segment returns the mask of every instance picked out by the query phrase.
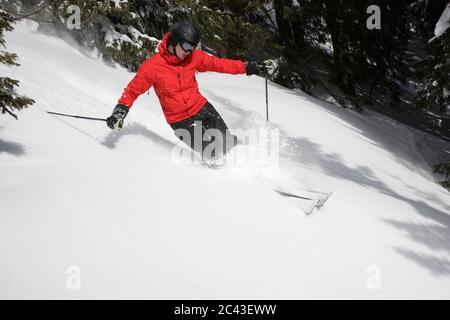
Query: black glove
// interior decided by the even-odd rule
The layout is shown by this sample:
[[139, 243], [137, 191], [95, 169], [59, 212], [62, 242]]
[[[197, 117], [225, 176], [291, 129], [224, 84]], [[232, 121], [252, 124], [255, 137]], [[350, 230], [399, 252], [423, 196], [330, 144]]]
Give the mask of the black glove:
[[121, 129], [123, 125], [123, 120], [126, 116], [129, 110], [129, 108], [123, 105], [119, 104], [114, 108], [112, 115], [106, 119], [107, 126], [112, 129]]
[[247, 62], [246, 67], [246, 75], [260, 75], [264, 76], [268, 74], [269, 73], [269, 69], [267, 64], [263, 62], [264, 63], [262, 63], [251, 61], [252, 62]]

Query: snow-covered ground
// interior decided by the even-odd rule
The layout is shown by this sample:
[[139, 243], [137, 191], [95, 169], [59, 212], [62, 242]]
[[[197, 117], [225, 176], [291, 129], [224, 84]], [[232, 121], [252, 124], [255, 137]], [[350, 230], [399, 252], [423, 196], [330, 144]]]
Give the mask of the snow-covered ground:
[[[171, 152], [176, 141], [163, 116], [153, 90], [139, 98], [128, 117], [126, 126], [115, 136], [104, 123], [51, 116], [45, 110], [101, 117], [109, 115], [124, 87], [133, 75], [120, 67], [113, 68], [92, 57], [85, 56], [62, 40], [37, 33], [30, 22], [22, 22], [6, 37], [8, 50], [19, 54], [21, 67], [12, 69], [0, 64], [0, 72], [21, 81], [20, 92], [36, 99], [35, 105], [19, 113], [19, 122], [4, 114], [0, 120], [0, 298], [154, 298], [191, 299], [410, 298], [450, 298], [450, 194], [435, 183], [428, 166], [417, 151], [417, 142], [411, 131], [386, 118], [374, 115], [361, 116], [273, 84], [269, 86], [271, 127], [279, 129], [283, 143], [280, 158], [280, 177], [288, 177], [302, 185], [334, 192], [323, 208], [309, 216], [302, 214], [293, 202], [272, 191], [256, 179], [252, 168], [227, 168], [215, 170], [172, 162]], [[260, 124], [266, 115], [263, 78], [205, 73], [197, 75], [200, 89], [233, 129]], [[258, 173], [275, 177], [278, 173], [274, 169], [261, 167]], [[73, 288], [74, 279], [79, 279], [80, 289]]]

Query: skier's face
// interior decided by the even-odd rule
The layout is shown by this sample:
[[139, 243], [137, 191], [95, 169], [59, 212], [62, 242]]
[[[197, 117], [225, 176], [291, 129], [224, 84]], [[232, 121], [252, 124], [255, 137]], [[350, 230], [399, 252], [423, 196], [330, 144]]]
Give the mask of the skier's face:
[[185, 51], [179, 43], [178, 43], [175, 48], [176, 53], [177, 57], [181, 60], [183, 60], [192, 52], [188, 51]]

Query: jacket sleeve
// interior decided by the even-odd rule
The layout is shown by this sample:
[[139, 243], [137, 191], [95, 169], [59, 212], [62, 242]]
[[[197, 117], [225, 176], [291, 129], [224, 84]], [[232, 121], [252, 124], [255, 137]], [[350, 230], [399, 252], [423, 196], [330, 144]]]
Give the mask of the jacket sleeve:
[[118, 104], [122, 104], [129, 108], [131, 108], [135, 100], [142, 94], [148, 90], [153, 86], [155, 82], [154, 75], [152, 74], [151, 65], [149, 59], [140, 66], [136, 74], [133, 78], [128, 84], [124, 90], [119, 100], [118, 99]]
[[201, 72], [212, 71], [221, 73], [236, 74], [246, 74], [246, 66], [244, 62], [239, 60], [234, 60], [216, 57], [208, 54], [200, 50], [195, 50], [196, 60], [196, 67], [197, 71]]

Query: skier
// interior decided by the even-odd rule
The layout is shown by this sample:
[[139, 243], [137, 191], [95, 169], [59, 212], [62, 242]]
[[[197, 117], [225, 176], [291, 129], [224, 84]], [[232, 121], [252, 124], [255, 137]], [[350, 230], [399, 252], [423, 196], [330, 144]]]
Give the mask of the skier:
[[[236, 144], [236, 137], [230, 135], [226, 124], [214, 107], [199, 92], [195, 75], [196, 71], [202, 72], [211, 71], [232, 74], [260, 74], [267, 71], [266, 64], [219, 58], [208, 54], [196, 48], [200, 40], [200, 34], [190, 22], [178, 22], [167, 32], [158, 47], [158, 52], [142, 63], [133, 79], [129, 82], [112, 113], [107, 119], [107, 125], [112, 129], [121, 128], [124, 120], [137, 97], [153, 87], [159, 99], [166, 120], [175, 132], [176, 136], [193, 149], [199, 152], [204, 156], [203, 151], [213, 141], [220, 146], [216, 155], [214, 151], [208, 157], [212, 158], [226, 152]], [[201, 134], [200, 140], [194, 135]], [[188, 132], [188, 137], [181, 132]], [[217, 134], [208, 134], [212, 132]]]

